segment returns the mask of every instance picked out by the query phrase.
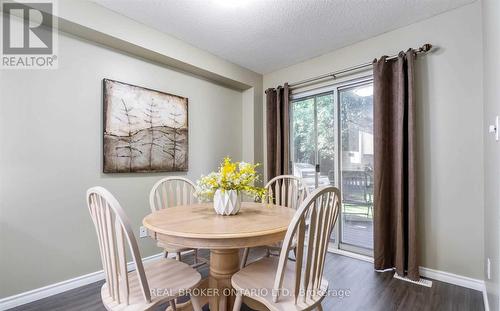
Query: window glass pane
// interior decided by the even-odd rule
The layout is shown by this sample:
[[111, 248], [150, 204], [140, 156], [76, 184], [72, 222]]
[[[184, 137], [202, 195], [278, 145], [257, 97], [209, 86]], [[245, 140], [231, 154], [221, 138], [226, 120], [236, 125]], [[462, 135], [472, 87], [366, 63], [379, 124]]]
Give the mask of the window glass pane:
[[318, 145], [318, 162], [320, 165], [320, 171], [318, 185], [319, 186], [335, 185], [335, 149], [336, 140], [335, 137], [335, 120], [334, 111], [333, 94], [322, 95], [316, 97], [317, 113]]
[[293, 150], [293, 174], [303, 179], [309, 188], [310, 190], [315, 188], [315, 165], [316, 161], [315, 140], [314, 98], [309, 98], [309, 99], [294, 101], [292, 104], [292, 142], [291, 142]]
[[341, 128], [342, 160], [341, 184], [343, 197], [341, 242], [369, 249], [373, 249], [373, 84], [365, 84], [339, 91]]

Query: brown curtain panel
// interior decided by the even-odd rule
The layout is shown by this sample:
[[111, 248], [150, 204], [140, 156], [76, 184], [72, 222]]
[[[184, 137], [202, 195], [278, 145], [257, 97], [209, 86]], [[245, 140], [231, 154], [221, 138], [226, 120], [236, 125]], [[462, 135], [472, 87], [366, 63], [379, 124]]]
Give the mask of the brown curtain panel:
[[289, 111], [289, 101], [290, 93], [288, 85], [285, 82], [284, 86], [280, 86], [276, 88], [271, 88], [266, 90], [266, 99], [267, 153], [267, 178], [269, 180], [276, 176], [281, 175], [288, 174], [290, 169], [289, 167], [290, 163], [289, 140], [290, 134]]
[[374, 61], [374, 202], [374, 261], [375, 269], [379, 270], [395, 268], [399, 275], [408, 277], [413, 280], [419, 280], [419, 269], [416, 232], [417, 214], [415, 200], [416, 191], [415, 174], [415, 102], [414, 81], [415, 61], [416, 53], [412, 50], [400, 53], [396, 59], [388, 60], [386, 56]]

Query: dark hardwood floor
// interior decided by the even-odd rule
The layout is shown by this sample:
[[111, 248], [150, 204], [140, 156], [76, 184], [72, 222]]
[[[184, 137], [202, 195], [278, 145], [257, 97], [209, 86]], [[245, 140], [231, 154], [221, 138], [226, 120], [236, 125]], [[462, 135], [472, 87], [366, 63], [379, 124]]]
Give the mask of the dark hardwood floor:
[[[429, 288], [395, 279], [392, 272], [380, 273], [374, 272], [372, 264], [370, 263], [334, 254], [328, 254], [325, 269], [325, 277], [329, 280], [331, 296], [325, 298], [323, 305], [323, 310], [378, 310], [382, 311], [399, 310], [407, 311], [412, 310], [467, 311], [484, 310], [483, 300], [481, 292], [433, 280], [433, 287]], [[94, 310], [105, 311], [100, 299], [100, 288], [104, 282], [98, 282], [9, 310], [10, 311], [19, 311], [48, 310], [53, 311]], [[200, 269], [200, 273], [206, 278], [208, 271], [205, 267]], [[193, 259], [186, 256], [185, 261], [189, 262]], [[164, 310], [166, 306], [161, 306], [157, 310]]]

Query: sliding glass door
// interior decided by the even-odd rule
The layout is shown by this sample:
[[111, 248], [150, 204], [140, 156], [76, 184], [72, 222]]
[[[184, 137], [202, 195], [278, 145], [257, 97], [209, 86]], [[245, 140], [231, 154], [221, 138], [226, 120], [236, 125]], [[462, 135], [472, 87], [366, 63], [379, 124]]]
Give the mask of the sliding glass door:
[[344, 84], [335, 85], [315, 93], [309, 93], [294, 95], [291, 107], [291, 147], [293, 174], [302, 178], [310, 190], [326, 185], [334, 185], [340, 188], [343, 196], [341, 213], [339, 220], [331, 238], [332, 246], [338, 248], [369, 255], [373, 247], [373, 88], [371, 80], [365, 79]]
[[342, 150], [341, 171], [342, 210], [340, 227], [341, 237], [341, 248], [348, 249], [363, 253], [373, 248], [373, 95], [373, 87], [372, 83], [339, 88], [338, 95], [340, 108], [341, 146]]

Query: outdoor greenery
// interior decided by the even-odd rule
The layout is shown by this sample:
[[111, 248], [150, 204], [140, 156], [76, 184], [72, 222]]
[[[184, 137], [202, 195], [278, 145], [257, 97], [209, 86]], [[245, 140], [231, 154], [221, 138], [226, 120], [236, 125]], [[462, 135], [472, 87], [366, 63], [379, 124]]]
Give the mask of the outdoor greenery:
[[340, 92], [340, 111], [342, 135], [342, 142], [343, 150], [348, 151], [353, 150], [352, 148], [357, 151], [357, 145], [352, 147], [351, 141], [353, 140], [357, 142], [357, 137], [350, 137], [349, 133], [356, 132], [356, 133], [360, 130], [369, 133], [373, 133], [373, 98], [369, 96], [362, 97], [357, 95], [353, 90], [347, 90], [349, 91]]
[[[300, 163], [306, 163], [315, 164], [315, 139], [314, 135], [315, 131], [314, 125], [314, 98], [308, 98], [308, 99], [297, 101], [293, 103], [293, 140], [295, 158], [295, 162]], [[318, 122], [318, 148], [321, 158], [332, 161], [334, 158], [335, 147], [334, 138], [335, 132], [333, 95], [331, 93], [321, 96], [317, 96], [316, 99]]]
[[315, 163], [314, 152], [315, 145], [314, 130], [314, 99], [310, 98], [311, 99], [302, 100], [294, 102], [292, 106], [293, 112], [293, 134], [294, 157], [294, 162], [301, 163]]
[[[319, 162], [322, 166], [330, 164], [333, 165], [335, 158], [335, 138], [336, 126], [334, 110], [334, 102], [333, 93], [329, 93], [293, 102], [293, 132], [294, 162], [299, 163], [308, 163], [312, 164], [316, 163], [315, 158], [315, 142], [314, 131], [315, 133], [314, 110], [315, 100], [316, 98], [317, 116], [318, 144]], [[342, 149], [346, 152], [358, 147], [351, 144], [350, 140], [357, 141], [357, 137], [350, 137], [349, 133], [357, 132], [357, 130], [361, 130], [371, 133], [373, 128], [372, 109], [372, 96], [363, 97], [358, 95], [352, 90], [340, 91], [340, 109]]]

